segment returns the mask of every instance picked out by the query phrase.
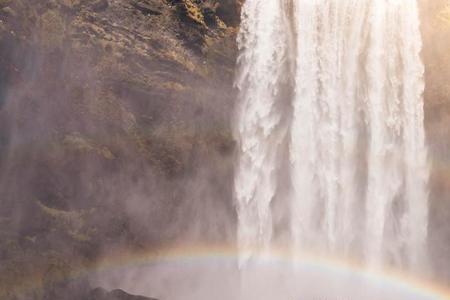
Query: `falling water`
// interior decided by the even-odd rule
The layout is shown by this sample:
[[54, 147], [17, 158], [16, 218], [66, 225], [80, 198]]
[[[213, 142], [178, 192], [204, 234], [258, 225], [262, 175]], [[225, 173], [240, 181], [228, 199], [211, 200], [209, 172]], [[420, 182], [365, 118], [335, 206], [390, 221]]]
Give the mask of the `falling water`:
[[[238, 238], [243, 262], [260, 250], [269, 250], [276, 239], [287, 236], [292, 249], [362, 259], [367, 265], [376, 267], [388, 264], [411, 269], [422, 268], [426, 264], [428, 164], [423, 121], [423, 66], [420, 56], [421, 46], [417, 0], [246, 0], [243, 8], [241, 29], [238, 40], [240, 50], [238, 75], [236, 81], [240, 98], [235, 124], [237, 137], [240, 143], [235, 179], [235, 196], [239, 219]], [[276, 203], [281, 203], [282, 210], [275, 210]]]
[[237, 84], [240, 90], [241, 106], [237, 123], [241, 144], [241, 150], [235, 182], [235, 191], [238, 202], [239, 228], [238, 236], [242, 249], [251, 249], [257, 247], [266, 247], [270, 244], [272, 232], [272, 218], [270, 204], [277, 191], [277, 172], [280, 166], [282, 144], [285, 138], [286, 130], [283, 99], [289, 76], [289, 67], [287, 60], [291, 43], [287, 29], [287, 13], [282, 1], [247, 1], [244, 7], [244, 19], [241, 25], [241, 32], [238, 42], [242, 51], [240, 58], [241, 68]]

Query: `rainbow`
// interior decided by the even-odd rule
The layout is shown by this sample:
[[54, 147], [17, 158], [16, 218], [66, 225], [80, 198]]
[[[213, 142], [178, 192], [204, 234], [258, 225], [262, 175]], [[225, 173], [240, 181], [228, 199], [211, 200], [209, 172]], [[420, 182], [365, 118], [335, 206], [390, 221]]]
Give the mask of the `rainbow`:
[[[450, 300], [450, 288], [436, 283], [426, 279], [414, 277], [396, 270], [369, 270], [360, 264], [353, 262], [343, 261], [335, 258], [314, 256], [315, 255], [305, 255], [295, 258], [292, 255], [292, 251], [279, 248], [272, 251], [264, 257], [278, 264], [289, 264], [298, 263], [299, 265], [321, 270], [327, 272], [347, 272], [364, 278], [370, 281], [374, 281], [395, 286], [419, 296], [442, 300]], [[219, 245], [177, 245], [179, 246], [163, 247], [159, 248], [132, 252], [117, 252], [104, 257], [100, 262], [80, 269], [73, 272], [71, 278], [74, 279], [83, 277], [95, 272], [101, 273], [124, 268], [130, 268], [159, 263], [167, 263], [188, 262], [199, 263], [205, 260], [212, 261], [229, 260], [238, 258], [238, 250], [234, 247]], [[29, 278], [29, 281], [24, 285], [22, 281], [22, 287], [26, 286], [28, 290], [32, 289], [37, 278]]]

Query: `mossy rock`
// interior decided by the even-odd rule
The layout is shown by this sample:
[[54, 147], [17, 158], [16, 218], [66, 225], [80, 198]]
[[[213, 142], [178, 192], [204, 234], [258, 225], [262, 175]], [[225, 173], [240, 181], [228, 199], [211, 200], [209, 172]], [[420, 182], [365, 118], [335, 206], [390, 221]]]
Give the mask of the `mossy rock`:
[[206, 26], [204, 18], [201, 7], [200, 7], [196, 4], [195, 4], [190, 0], [182, 0], [181, 3], [178, 3], [177, 6], [178, 11], [182, 17], [192, 21], [200, 25]]

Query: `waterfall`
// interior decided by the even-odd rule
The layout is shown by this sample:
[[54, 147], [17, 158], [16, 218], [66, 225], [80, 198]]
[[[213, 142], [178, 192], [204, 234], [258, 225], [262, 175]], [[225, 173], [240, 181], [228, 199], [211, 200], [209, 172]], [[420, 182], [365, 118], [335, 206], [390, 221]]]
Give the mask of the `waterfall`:
[[283, 123], [283, 90], [289, 77], [289, 67], [286, 60], [289, 54], [290, 41], [286, 26], [287, 15], [283, 5], [282, 1], [247, 1], [244, 8], [244, 16], [238, 42], [242, 51], [239, 60], [241, 67], [237, 82], [242, 102], [238, 113], [237, 128], [240, 138], [241, 153], [239, 159], [239, 166], [235, 178], [235, 192], [238, 206], [239, 228], [238, 237], [241, 248], [249, 250], [258, 247], [267, 247], [270, 243], [272, 232], [272, 220], [270, 204], [276, 192], [277, 186], [277, 170], [279, 166], [281, 148], [287, 128]]
[[409, 269], [423, 268], [426, 264], [428, 215], [427, 198], [428, 167], [423, 112], [424, 69], [420, 54], [422, 45], [417, 0], [245, 0], [242, 13], [242, 23], [238, 37], [239, 54], [236, 84], [239, 94], [235, 123], [235, 134], [239, 143], [235, 179], [235, 198], [238, 216], [238, 239], [242, 264], [261, 251], [269, 251], [277, 239], [285, 239], [295, 253], [303, 251], [360, 259], [370, 266], [394, 265]]

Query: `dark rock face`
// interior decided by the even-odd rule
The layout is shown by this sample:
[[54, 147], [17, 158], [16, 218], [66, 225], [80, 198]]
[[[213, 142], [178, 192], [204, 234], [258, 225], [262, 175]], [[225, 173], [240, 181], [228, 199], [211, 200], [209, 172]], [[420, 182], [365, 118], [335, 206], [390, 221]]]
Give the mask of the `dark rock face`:
[[101, 288], [97, 288], [92, 291], [89, 296], [87, 300], [155, 300], [157, 299], [140, 296], [137, 296], [131, 295], [119, 289], [108, 292], [105, 290]]

